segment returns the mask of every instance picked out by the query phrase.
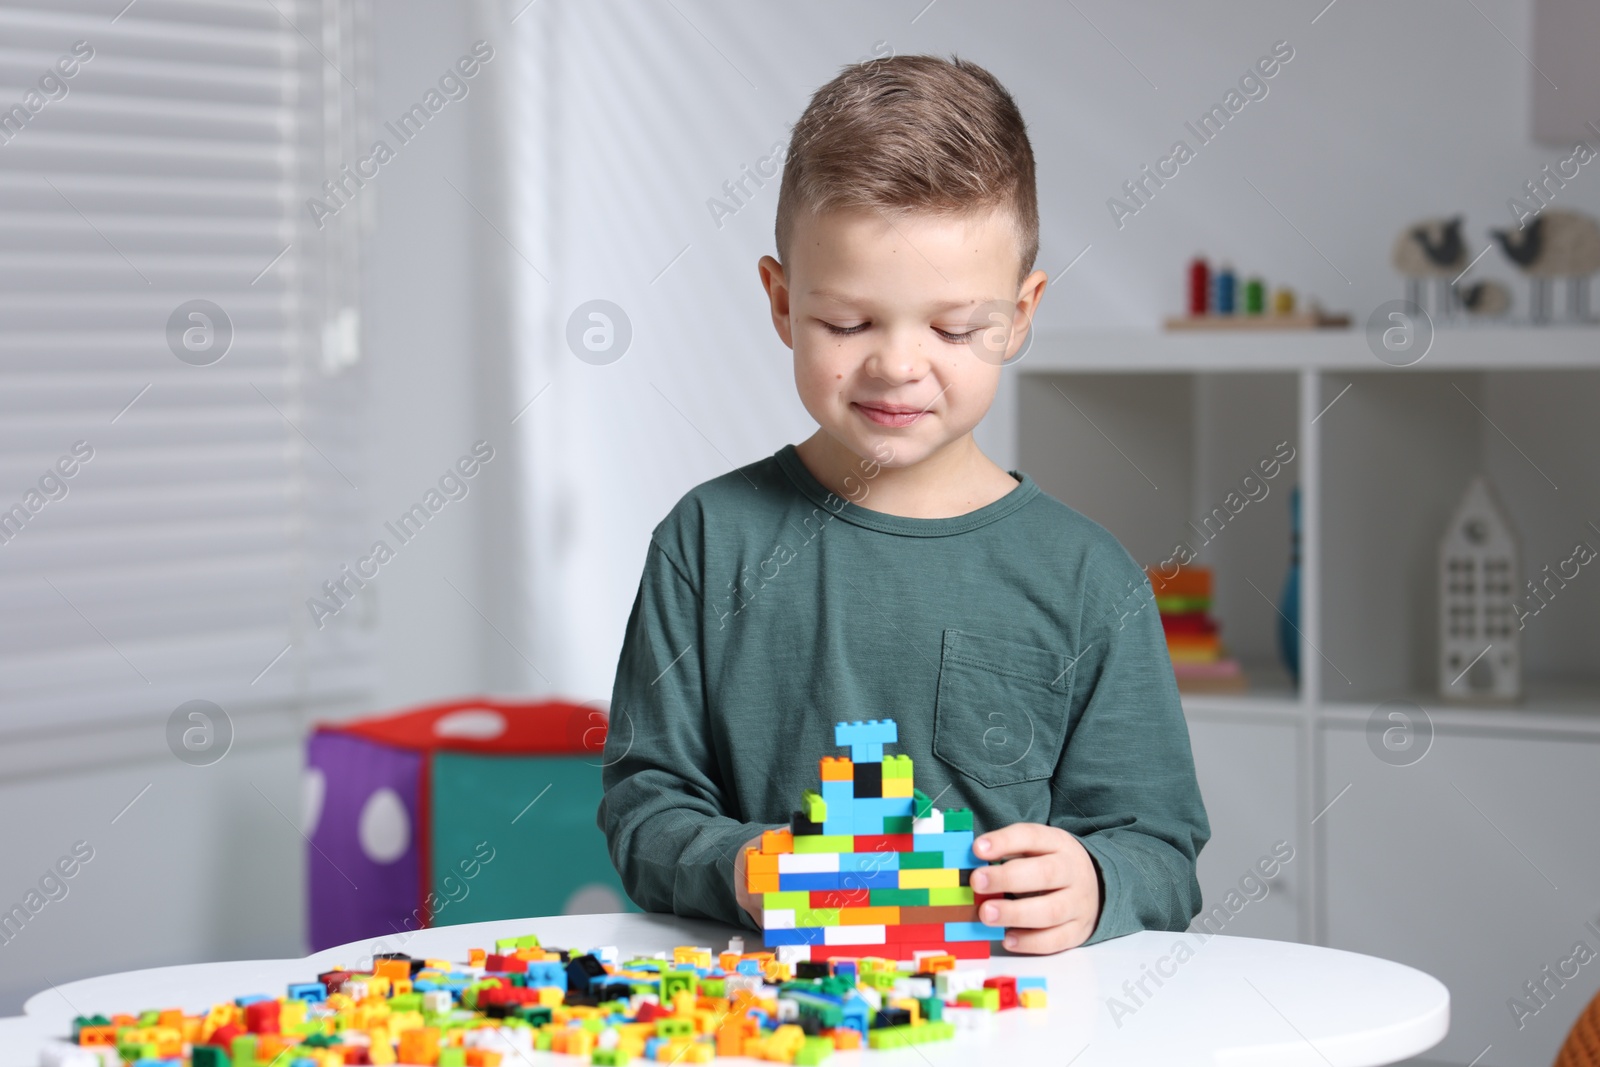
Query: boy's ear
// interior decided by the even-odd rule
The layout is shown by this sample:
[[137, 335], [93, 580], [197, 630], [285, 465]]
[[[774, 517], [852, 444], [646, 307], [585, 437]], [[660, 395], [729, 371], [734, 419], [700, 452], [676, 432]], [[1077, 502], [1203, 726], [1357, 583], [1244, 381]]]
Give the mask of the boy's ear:
[[771, 255], [762, 257], [757, 266], [763, 286], [769, 298], [773, 325], [785, 345], [792, 349], [793, 345], [789, 288], [783, 266]]
[[[1020, 348], [1032, 326], [1032, 319], [1047, 287], [1048, 277], [1043, 270], [1035, 270], [1022, 281], [1017, 300], [1015, 322], [1019, 328], [1013, 328], [1012, 349]], [[1016, 352], [1008, 352], [1008, 358]]]

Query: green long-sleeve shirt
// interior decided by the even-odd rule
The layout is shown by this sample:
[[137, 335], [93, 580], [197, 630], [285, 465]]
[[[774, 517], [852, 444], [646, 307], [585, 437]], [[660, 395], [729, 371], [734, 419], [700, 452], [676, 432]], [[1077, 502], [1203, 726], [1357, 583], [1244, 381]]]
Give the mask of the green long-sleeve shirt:
[[[1046, 494], [1024, 473], [1007, 496], [964, 516], [920, 520], [875, 512], [827, 491], [787, 445], [778, 454], [692, 489], [654, 531], [616, 672], [598, 820], [628, 895], [642, 908], [751, 925], [735, 898], [731, 875], [738, 846], [767, 828], [788, 823], [805, 789], [818, 789], [819, 757], [849, 754], [835, 747], [832, 728], [839, 721], [893, 718], [900, 741], [885, 752], [911, 755], [917, 786], [941, 808], [970, 807], [979, 833], [1019, 822], [1048, 823], [1078, 836], [1097, 865], [1106, 895], [1093, 942], [1143, 929], [1184, 929], [1201, 907], [1194, 862], [1209, 833], [1176, 686], [1149, 584], [1143, 572], [1108, 531]], [[845, 488], [855, 502], [871, 498], [870, 467]]]

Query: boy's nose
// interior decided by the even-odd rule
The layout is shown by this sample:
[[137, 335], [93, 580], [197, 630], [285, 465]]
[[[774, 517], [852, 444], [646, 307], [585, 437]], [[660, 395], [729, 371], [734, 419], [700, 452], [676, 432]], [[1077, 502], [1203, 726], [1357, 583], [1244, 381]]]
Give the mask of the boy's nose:
[[875, 378], [896, 385], [918, 380], [928, 373], [929, 359], [922, 342], [907, 338], [891, 336], [869, 356], [866, 370]]

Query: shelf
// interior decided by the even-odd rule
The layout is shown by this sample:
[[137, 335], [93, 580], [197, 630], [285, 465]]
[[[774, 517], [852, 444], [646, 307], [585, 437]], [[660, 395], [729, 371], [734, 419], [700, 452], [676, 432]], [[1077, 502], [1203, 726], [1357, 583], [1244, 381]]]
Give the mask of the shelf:
[[1204, 717], [1260, 714], [1278, 718], [1301, 710], [1303, 701], [1284, 668], [1278, 662], [1242, 660], [1241, 665], [1250, 685], [1247, 690], [1236, 693], [1182, 693], [1182, 704], [1186, 714], [1197, 714]]
[[[1519, 703], [1470, 704], [1442, 701], [1436, 694], [1419, 691], [1404, 693], [1390, 699], [1406, 700], [1424, 710], [1436, 730], [1451, 732], [1489, 731], [1528, 734], [1568, 734], [1600, 739], [1600, 680], [1533, 679], [1525, 682], [1524, 699]], [[1321, 718], [1325, 724], [1364, 729], [1373, 712], [1383, 701], [1349, 702], [1330, 700], [1320, 706]]]
[[1468, 325], [1439, 327], [1429, 354], [1412, 366], [1397, 369], [1377, 359], [1368, 345], [1365, 331], [1358, 322], [1357, 328], [1292, 331], [1129, 332], [1112, 334], [1042, 330], [1015, 370], [1023, 374], [1082, 372], [1213, 372], [1330, 370], [1419, 372], [1470, 369], [1557, 369], [1600, 368], [1600, 328], [1563, 326], [1531, 327]]

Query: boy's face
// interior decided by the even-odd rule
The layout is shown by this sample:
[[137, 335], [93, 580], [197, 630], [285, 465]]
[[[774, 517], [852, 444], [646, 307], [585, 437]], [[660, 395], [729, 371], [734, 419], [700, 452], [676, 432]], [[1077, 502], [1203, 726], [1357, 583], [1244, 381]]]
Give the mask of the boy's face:
[[[794, 225], [787, 268], [765, 256], [759, 266], [779, 335], [793, 351], [796, 383], [802, 403], [827, 435], [854, 455], [894, 467], [911, 466], [966, 438], [986, 413], [994, 397], [1003, 363], [1020, 351], [1046, 279], [1036, 270], [1019, 287], [1019, 251], [1010, 213], [1001, 210], [961, 218], [920, 214], [891, 217], [879, 212], [851, 210], [804, 216]], [[894, 457], [885, 463], [885, 443]]]

